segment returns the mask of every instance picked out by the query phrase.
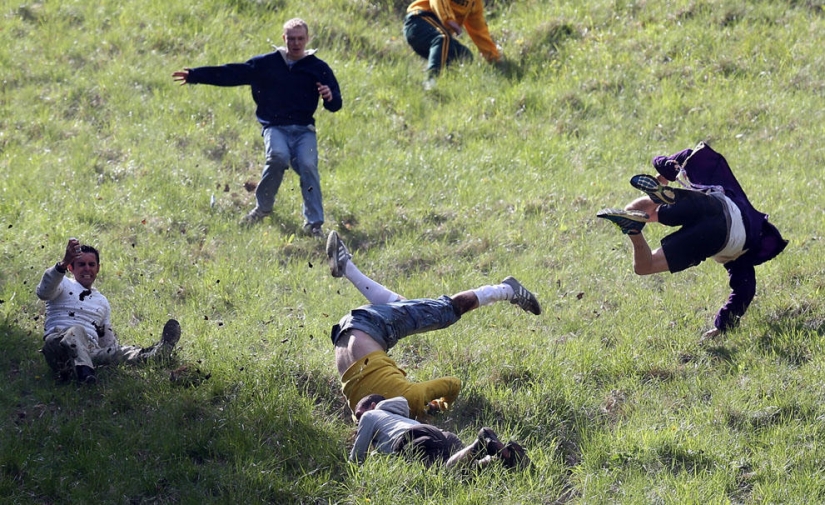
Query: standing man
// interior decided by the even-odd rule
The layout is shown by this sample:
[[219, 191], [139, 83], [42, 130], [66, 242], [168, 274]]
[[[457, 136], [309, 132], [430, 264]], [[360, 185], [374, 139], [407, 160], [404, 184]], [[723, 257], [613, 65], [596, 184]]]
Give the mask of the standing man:
[[189, 68], [173, 73], [173, 79], [184, 84], [207, 84], [219, 86], [234, 86], [249, 85], [255, 102], [257, 119], [262, 126], [266, 158], [261, 180], [256, 189], [256, 207], [244, 217], [242, 224], [249, 225], [255, 224], [270, 214], [285, 172], [290, 165], [299, 176], [303, 200], [304, 231], [318, 238], [324, 238], [322, 227], [324, 219], [318, 162], [317, 140], [314, 116], [320, 96], [325, 109], [334, 113], [342, 108], [342, 99], [338, 83], [330, 67], [305, 47], [309, 41], [308, 26], [303, 20], [296, 18], [285, 22], [283, 29], [283, 38], [287, 47], [277, 47], [274, 52], [256, 56], [244, 63], [234, 63], [221, 66]]
[[415, 0], [409, 5], [404, 23], [404, 34], [408, 43], [416, 53], [427, 60], [428, 85], [432, 85], [432, 79], [438, 75], [444, 67], [453, 62], [460, 59], [472, 60], [472, 52], [457, 40], [465, 29], [469, 36], [480, 52], [484, 59], [491, 63], [502, 62], [502, 57], [496, 44], [491, 38], [485, 18], [483, 0]]
[[[626, 205], [625, 209], [604, 209], [596, 215], [613, 222], [629, 237], [633, 248], [634, 270], [639, 276], [668, 271], [675, 273], [697, 265], [709, 257], [724, 265], [728, 273], [731, 292], [726, 303], [719, 309], [712, 328], [703, 335], [703, 340], [715, 337], [736, 326], [754, 298], [756, 289], [755, 267], [775, 257], [788, 245], [776, 227], [768, 221], [768, 215], [757, 211], [748, 199], [723, 156], [702, 142], [694, 149], [687, 149], [670, 156], [657, 156], [652, 163], [659, 172], [658, 177], [642, 174], [631, 177], [631, 185], [648, 194]], [[652, 250], [641, 232], [647, 222], [659, 222], [664, 225], [681, 228], [663, 238], [659, 249]], [[666, 183], [678, 180], [685, 188], [672, 188]]]
[[402, 396], [408, 401], [411, 418], [422, 418], [434, 412], [448, 409], [459, 393], [462, 384], [457, 377], [444, 377], [418, 383], [407, 380], [406, 373], [386, 353], [401, 339], [411, 335], [445, 328], [457, 322], [465, 313], [496, 302], [507, 301], [534, 315], [541, 315], [541, 307], [535, 296], [512, 277], [505, 278], [500, 284], [484, 286], [450, 296], [409, 300], [367, 277], [356, 268], [345, 245], [336, 232], [331, 230], [327, 243], [327, 254], [332, 276], [347, 278], [371, 303], [349, 311], [332, 329], [331, 338], [335, 353], [336, 366], [341, 378], [343, 392], [353, 413], [359, 400], [369, 394], [378, 394], [387, 398]]
[[[180, 337], [181, 331], [179, 323], [173, 319], [168, 320], [163, 329], [161, 341], [148, 348], [133, 346], [120, 346], [112, 328], [110, 303], [93, 285], [100, 270], [99, 253], [95, 248], [81, 244], [72, 237], [68, 242], [63, 259], [45, 271], [36, 290], [37, 296], [46, 303], [44, 346], [42, 352], [49, 366], [65, 380], [74, 375], [80, 384], [92, 384], [96, 383], [95, 366], [125, 362], [139, 363], [151, 358], [169, 357]], [[73, 275], [74, 279], [65, 276], [68, 269]]]

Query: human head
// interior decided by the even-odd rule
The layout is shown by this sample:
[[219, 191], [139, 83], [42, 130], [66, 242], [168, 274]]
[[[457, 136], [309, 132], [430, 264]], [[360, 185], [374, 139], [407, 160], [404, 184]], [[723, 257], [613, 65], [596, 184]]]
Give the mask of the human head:
[[377, 394], [371, 394], [362, 398], [357, 404], [353, 414], [356, 420], [356, 422], [361, 420], [360, 419], [364, 413], [375, 408], [377, 404], [386, 399], [384, 396]]
[[287, 46], [287, 54], [291, 60], [296, 60], [305, 57], [305, 50], [309, 39], [308, 26], [305, 21], [299, 18], [294, 18], [287, 21], [283, 27], [283, 39]]
[[90, 289], [95, 281], [100, 269], [99, 256], [99, 252], [94, 247], [87, 245], [81, 245], [81, 254], [75, 258], [68, 268], [72, 273], [76, 281], [82, 285], [85, 289]]

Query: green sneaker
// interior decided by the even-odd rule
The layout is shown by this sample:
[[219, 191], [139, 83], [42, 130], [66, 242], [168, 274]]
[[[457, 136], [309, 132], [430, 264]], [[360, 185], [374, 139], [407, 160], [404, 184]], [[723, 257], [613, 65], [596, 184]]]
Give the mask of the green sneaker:
[[597, 213], [597, 217], [609, 220], [618, 226], [624, 234], [631, 235], [635, 235], [640, 233], [644, 227], [649, 217], [646, 213], [639, 211], [616, 209], [603, 209]]

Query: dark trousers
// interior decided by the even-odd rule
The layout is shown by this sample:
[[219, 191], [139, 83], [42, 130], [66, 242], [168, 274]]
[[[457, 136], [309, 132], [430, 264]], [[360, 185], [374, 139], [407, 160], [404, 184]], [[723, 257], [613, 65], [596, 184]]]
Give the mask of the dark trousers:
[[454, 61], [462, 59], [472, 60], [472, 52], [451, 35], [449, 31], [438, 19], [434, 14], [423, 11], [418, 13], [411, 13], [406, 16], [404, 23], [404, 34], [407, 42], [416, 53], [428, 61], [427, 72], [431, 75], [438, 75], [442, 68]]

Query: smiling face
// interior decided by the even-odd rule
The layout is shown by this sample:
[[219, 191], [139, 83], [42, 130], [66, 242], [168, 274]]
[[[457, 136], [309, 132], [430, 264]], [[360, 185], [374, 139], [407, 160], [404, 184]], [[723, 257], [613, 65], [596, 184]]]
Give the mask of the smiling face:
[[72, 264], [68, 267], [77, 282], [81, 284], [85, 289], [90, 289], [95, 281], [99, 272], [100, 266], [97, 260], [97, 256], [92, 252], [85, 252], [77, 257]]
[[306, 28], [302, 26], [297, 26], [284, 30], [283, 38], [287, 46], [287, 54], [290, 59], [294, 61], [303, 58], [305, 55], [305, 49], [308, 42], [308, 32]]

